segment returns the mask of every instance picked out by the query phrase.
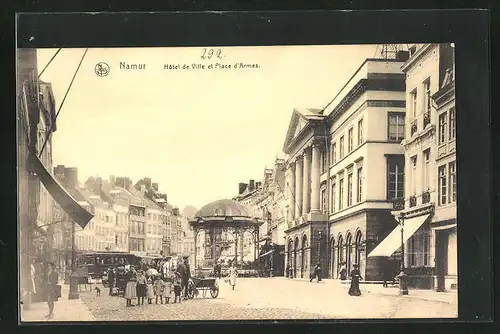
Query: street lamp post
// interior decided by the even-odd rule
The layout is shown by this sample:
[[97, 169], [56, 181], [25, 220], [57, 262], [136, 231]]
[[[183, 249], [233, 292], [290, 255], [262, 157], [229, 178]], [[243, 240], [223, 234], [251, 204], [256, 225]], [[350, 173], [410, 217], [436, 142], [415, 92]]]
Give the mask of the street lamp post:
[[[320, 267], [321, 265], [321, 247], [322, 235], [322, 231], [318, 231], [318, 263], [320, 263]], [[322, 267], [321, 266], [321, 271], [322, 271]]]
[[68, 299], [79, 299], [78, 286], [78, 277], [76, 271], [76, 255], [75, 234], [75, 223], [73, 220], [72, 225], [72, 253], [71, 270], [70, 285], [70, 289]]
[[408, 289], [407, 285], [408, 277], [406, 273], [405, 272], [405, 267], [404, 260], [405, 262], [404, 241], [404, 223], [405, 215], [402, 211], [399, 217], [399, 221], [401, 228], [401, 271], [399, 275], [398, 274], [399, 282], [399, 294], [402, 295], [408, 295]]

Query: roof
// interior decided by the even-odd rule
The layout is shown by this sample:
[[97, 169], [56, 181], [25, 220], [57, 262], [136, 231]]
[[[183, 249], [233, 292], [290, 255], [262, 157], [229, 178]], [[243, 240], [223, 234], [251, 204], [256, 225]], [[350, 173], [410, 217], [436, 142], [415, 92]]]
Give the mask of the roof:
[[239, 217], [252, 217], [249, 208], [236, 201], [228, 199], [222, 199], [210, 203], [204, 206], [196, 213], [195, 217], [206, 217], [223, 216], [228, 217], [232, 216]]
[[321, 109], [309, 108], [294, 108], [289, 125], [285, 139], [283, 147], [283, 152], [288, 154], [289, 150], [289, 146], [308, 129], [310, 124], [320, 122], [324, 120], [326, 116], [323, 114]]

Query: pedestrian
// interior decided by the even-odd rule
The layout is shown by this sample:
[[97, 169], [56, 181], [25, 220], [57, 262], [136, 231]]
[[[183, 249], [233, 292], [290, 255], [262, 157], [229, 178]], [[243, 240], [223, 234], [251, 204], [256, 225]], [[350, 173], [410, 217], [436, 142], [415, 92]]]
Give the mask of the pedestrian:
[[57, 287], [59, 278], [57, 273], [55, 270], [55, 265], [51, 261], [48, 265], [48, 270], [46, 284], [46, 295], [49, 312], [45, 317], [45, 318], [49, 319], [53, 318], [54, 302], [58, 299], [58, 294]]
[[132, 266], [131, 265], [129, 271], [127, 271], [126, 276], [127, 281], [124, 296], [127, 301], [126, 307], [134, 306], [132, 303], [132, 299], [135, 299], [137, 296], [137, 292], [136, 288], [137, 284], [137, 273], [134, 267]]
[[229, 270], [229, 283], [232, 287], [232, 289], [233, 291], [235, 287], [238, 274], [238, 272], [233, 263], [231, 263]]
[[109, 268], [108, 271], [108, 277], [109, 295], [111, 296], [113, 295], [113, 291], [115, 283], [115, 273], [113, 268]]
[[188, 257], [184, 257], [184, 265], [186, 269], [186, 273], [184, 278], [183, 279], [184, 298], [186, 301], [188, 298], [189, 288], [189, 281], [191, 277], [191, 271], [188, 259]]
[[168, 277], [164, 280], [163, 297], [165, 298], [165, 302], [169, 305], [169, 301], [173, 293], [173, 282], [175, 278], [175, 273], [170, 272], [169, 277]]
[[310, 278], [310, 282], [314, 281], [312, 280], [316, 278], [317, 278], [317, 282], [320, 282], [321, 280], [321, 265], [319, 261], [315, 266], [312, 273]]
[[359, 283], [362, 278], [360, 274], [359, 267], [358, 263], [353, 265], [354, 269], [351, 272], [350, 277], [351, 275], [351, 282], [350, 287], [348, 293], [352, 296], [360, 296], [361, 292], [359, 287]]
[[160, 299], [162, 305], [163, 303], [163, 297], [165, 285], [165, 283], [162, 278], [161, 276], [157, 277], [156, 277], [153, 285], [154, 289], [154, 294], [156, 297], [156, 304], [158, 304], [158, 299]]
[[141, 269], [138, 273], [137, 278], [136, 292], [138, 300], [138, 305], [144, 305], [144, 300], [147, 296], [147, 280], [142, 270]]
[[149, 278], [147, 284], [147, 292], [148, 304], [152, 304], [152, 300], [155, 295], [154, 292], [152, 280], [153, 279]]
[[180, 304], [181, 302], [182, 282], [182, 274], [176, 271], [175, 273], [175, 277], [173, 281], [174, 295], [174, 303], [177, 303], [177, 299]]
[[187, 289], [187, 284], [188, 280], [187, 275], [187, 269], [184, 262], [180, 260], [177, 266], [176, 272], [180, 274], [181, 278], [181, 288], [182, 290]]
[[347, 270], [345, 268], [341, 268], [343, 269], [340, 272], [340, 279], [343, 281], [347, 279]]

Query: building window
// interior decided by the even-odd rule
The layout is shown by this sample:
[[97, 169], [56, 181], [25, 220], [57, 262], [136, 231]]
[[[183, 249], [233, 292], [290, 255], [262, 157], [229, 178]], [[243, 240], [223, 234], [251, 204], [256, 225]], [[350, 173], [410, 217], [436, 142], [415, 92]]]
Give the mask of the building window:
[[454, 161], [449, 164], [449, 185], [450, 189], [449, 194], [449, 203], [453, 203], [456, 202], [456, 162]]
[[449, 140], [454, 140], [456, 137], [456, 112], [454, 107], [450, 109], [449, 114]]
[[438, 136], [439, 140], [439, 144], [444, 144], [446, 140], [446, 130], [447, 116], [446, 112], [439, 116], [439, 134]]
[[343, 208], [343, 201], [344, 181], [343, 176], [339, 181], [339, 210], [342, 210]]
[[332, 143], [331, 148], [331, 154], [330, 159], [331, 157], [331, 163], [332, 165], [336, 163], [336, 143]]
[[352, 152], [353, 148], [353, 128], [350, 128], [348, 131], [348, 153]]
[[423, 152], [423, 191], [426, 191], [430, 189], [430, 149], [428, 149]]
[[331, 207], [330, 212], [335, 212], [335, 208], [336, 204], [335, 202], [336, 184], [336, 180], [334, 177], [331, 182]]
[[341, 160], [344, 156], [344, 136], [341, 136], [340, 139], [340, 158]]
[[445, 165], [438, 167], [438, 174], [439, 180], [438, 178], [439, 186], [439, 205], [443, 205], [447, 203], [447, 176], [446, 165]]
[[363, 123], [363, 119], [362, 119], [358, 121], [358, 146], [362, 144], [364, 141], [364, 134]]
[[404, 157], [392, 157], [388, 159], [388, 191], [387, 196], [388, 200], [392, 200], [404, 197]]
[[425, 107], [424, 113], [424, 117], [423, 121], [424, 129], [429, 123], [430, 125], [431, 107], [431, 88], [430, 79], [429, 79], [424, 82], [425, 91], [424, 102], [424, 109]]
[[348, 175], [348, 190], [347, 205], [348, 207], [352, 205], [352, 191], [353, 193], [352, 184], [352, 179], [353, 175], [354, 174], [350, 173]]
[[362, 201], [363, 195], [363, 173], [362, 167], [359, 167], [357, 171], [357, 201], [358, 203]]
[[388, 137], [389, 141], [395, 141], [399, 142], [403, 140], [404, 139], [405, 125], [405, 113], [389, 112], [388, 117]]
[[413, 121], [414, 120], [417, 118], [417, 88], [410, 93], [410, 113]]
[[431, 234], [429, 224], [425, 223], [408, 241], [408, 263], [410, 267], [424, 267], [430, 265], [430, 242]]
[[411, 158], [411, 195], [416, 195], [417, 193], [417, 186], [416, 182], [417, 178], [417, 157], [416, 155], [412, 157]]
[[327, 207], [326, 203], [327, 204], [326, 200], [327, 200], [326, 192], [326, 188], [325, 188], [321, 190], [321, 211], [324, 213], [326, 213]]
[[321, 153], [321, 173], [322, 173], [326, 172], [327, 166], [327, 154], [326, 150], [322, 150]]

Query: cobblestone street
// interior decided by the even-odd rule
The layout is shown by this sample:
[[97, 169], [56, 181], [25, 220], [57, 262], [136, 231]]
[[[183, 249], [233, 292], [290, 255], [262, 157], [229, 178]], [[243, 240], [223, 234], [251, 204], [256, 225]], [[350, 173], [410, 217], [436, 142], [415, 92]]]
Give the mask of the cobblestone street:
[[220, 291], [218, 298], [212, 299], [208, 293], [206, 298], [198, 297], [193, 300], [184, 301], [180, 304], [156, 305], [148, 305], [126, 308], [124, 298], [107, 296], [107, 289], [104, 289], [101, 297], [96, 297], [94, 293], [87, 292], [81, 293], [81, 297], [90, 309], [97, 321], [109, 321], [128, 320], [132, 321], [155, 320], [247, 320], [278, 319], [327, 319], [392, 318], [451, 318], [457, 316], [457, 304], [421, 299], [409, 296], [402, 297], [365, 292], [361, 297], [352, 297], [347, 294], [347, 286], [334, 282], [311, 283], [301, 280], [289, 280], [282, 278], [259, 278], [257, 279], [239, 279], [235, 291], [231, 290], [229, 285], [223, 281], [219, 281]]

